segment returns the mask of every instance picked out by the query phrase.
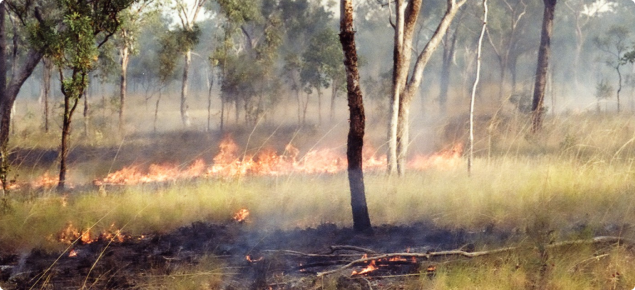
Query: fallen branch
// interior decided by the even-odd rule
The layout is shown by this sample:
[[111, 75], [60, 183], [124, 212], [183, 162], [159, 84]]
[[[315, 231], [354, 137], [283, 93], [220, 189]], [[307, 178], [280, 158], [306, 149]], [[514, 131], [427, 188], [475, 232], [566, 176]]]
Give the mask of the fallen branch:
[[[337, 269], [318, 273], [317, 276], [319, 277], [335, 273], [355, 266], [359, 264], [366, 263], [374, 260], [383, 259], [387, 259], [396, 257], [411, 258], [422, 258], [428, 260], [436, 257], [459, 256], [470, 258], [496, 254], [513, 251], [522, 248], [519, 246], [515, 246], [485, 251], [468, 252], [461, 250], [454, 250], [423, 253], [394, 253], [378, 255], [355, 260]], [[635, 245], [635, 241], [619, 237], [609, 236], [600, 236], [590, 239], [566, 241], [550, 244], [545, 246], [546, 249], [552, 249], [566, 246], [599, 244], [606, 243], [626, 244], [631, 246]]]
[[332, 245], [334, 246], [330, 246], [331, 252], [332, 253], [339, 250], [343, 250], [356, 251], [365, 253], [370, 254], [378, 254], [377, 252], [370, 249], [355, 246], [345, 245]]

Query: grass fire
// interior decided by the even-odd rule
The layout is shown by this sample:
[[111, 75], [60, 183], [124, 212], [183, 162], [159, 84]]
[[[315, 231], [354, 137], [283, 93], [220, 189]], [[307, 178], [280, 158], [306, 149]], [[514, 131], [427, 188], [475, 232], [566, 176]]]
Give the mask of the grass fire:
[[546, 1], [298, 0], [150, 0], [32, 1], [0, 0], [0, 69], [7, 76], [0, 79], [0, 289], [306, 289], [317, 290], [342, 289], [633, 289], [635, 285], [635, 36], [635, 1], [599, 0]]

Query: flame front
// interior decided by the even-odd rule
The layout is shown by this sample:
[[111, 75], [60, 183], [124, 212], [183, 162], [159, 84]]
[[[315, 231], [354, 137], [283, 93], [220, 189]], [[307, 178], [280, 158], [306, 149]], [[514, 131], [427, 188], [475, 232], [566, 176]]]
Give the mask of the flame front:
[[[273, 149], [263, 149], [254, 154], [249, 154], [240, 149], [231, 136], [227, 136], [219, 143], [219, 153], [213, 157], [213, 164], [209, 165], [202, 159], [198, 159], [184, 169], [182, 165], [156, 164], [150, 165], [147, 170], [143, 171], [140, 166], [134, 165], [126, 167], [103, 178], [94, 180], [94, 184], [98, 186], [107, 185], [129, 185], [154, 182], [170, 182], [180, 180], [198, 178], [233, 178], [247, 175], [266, 176], [273, 176], [288, 175], [296, 173], [305, 174], [333, 174], [345, 171], [347, 167], [346, 155], [334, 149], [314, 149], [307, 152], [300, 158], [300, 150], [288, 143], [283, 153], [279, 154]], [[460, 163], [463, 149], [461, 144], [456, 144], [450, 149], [427, 156], [417, 156], [407, 165], [411, 168], [421, 170], [432, 168], [452, 168]], [[378, 157], [374, 148], [368, 144], [364, 146], [363, 157], [363, 164], [364, 170], [382, 170], [386, 168], [387, 162], [385, 156]]]

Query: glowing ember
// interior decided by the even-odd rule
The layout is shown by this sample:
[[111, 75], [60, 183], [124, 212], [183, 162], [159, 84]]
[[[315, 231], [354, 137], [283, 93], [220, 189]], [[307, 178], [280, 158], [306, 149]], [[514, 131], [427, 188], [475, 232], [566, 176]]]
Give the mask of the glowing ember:
[[69, 253], [68, 257], [75, 257], [77, 256], [77, 252], [73, 249], [71, 249]]
[[262, 261], [264, 258], [265, 257], [261, 257], [257, 259], [254, 259], [250, 256], [252, 255], [246, 255], [245, 257], [247, 261], [251, 263], [256, 262]]
[[[16, 182], [18, 181], [14, 180], [9, 180], [8, 183], [7, 190], [13, 190], [21, 188], [21, 185]], [[2, 182], [0, 182], [0, 186], [2, 186]]]
[[127, 238], [121, 233], [121, 230], [116, 228], [114, 223], [112, 223], [109, 228], [105, 231], [101, 233], [99, 238], [103, 240], [116, 242], [120, 243], [125, 242], [123, 241]]
[[240, 223], [245, 221], [247, 217], [248, 217], [250, 213], [249, 210], [243, 208], [234, 214], [233, 218], [235, 221]]

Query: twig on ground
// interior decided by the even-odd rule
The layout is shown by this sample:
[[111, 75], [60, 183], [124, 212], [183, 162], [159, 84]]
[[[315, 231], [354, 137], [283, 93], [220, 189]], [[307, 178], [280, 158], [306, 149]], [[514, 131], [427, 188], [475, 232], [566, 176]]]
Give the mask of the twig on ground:
[[334, 246], [330, 246], [331, 252], [329, 253], [334, 253], [335, 251], [342, 250], [346, 250], [362, 252], [369, 254], [377, 254], [377, 252], [370, 249], [355, 246], [345, 245], [332, 245]]
[[[460, 250], [454, 250], [434, 252], [424, 253], [394, 253], [378, 255], [370, 257], [355, 260], [337, 269], [321, 272], [316, 275], [319, 277], [335, 273], [355, 266], [359, 264], [369, 262], [373, 260], [383, 259], [395, 257], [413, 258], [423, 258], [427, 260], [437, 257], [457, 256], [462, 257], [471, 258], [513, 251], [522, 248], [519, 246], [512, 247], [508, 247], [486, 251], [467, 252]], [[567, 246], [582, 245], [587, 245], [607, 243], [627, 244], [631, 246], [635, 246], [635, 241], [619, 237], [609, 236], [600, 236], [590, 239], [566, 241], [546, 245], [545, 248], [550, 249]]]

